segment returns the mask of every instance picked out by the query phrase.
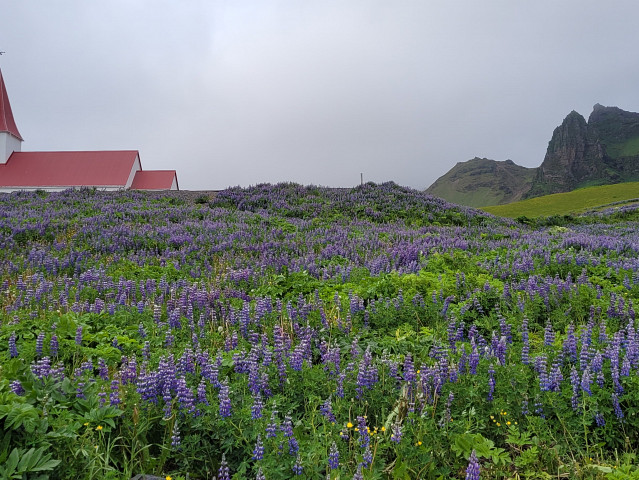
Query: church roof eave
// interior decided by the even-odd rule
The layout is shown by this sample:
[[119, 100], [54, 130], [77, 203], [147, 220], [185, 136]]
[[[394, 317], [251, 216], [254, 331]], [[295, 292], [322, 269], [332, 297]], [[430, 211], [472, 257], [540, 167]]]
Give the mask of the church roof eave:
[[23, 139], [19, 132], [16, 124], [13, 115], [2, 73], [0, 69], [0, 132], [7, 132], [9, 133], [21, 141], [23, 141]]

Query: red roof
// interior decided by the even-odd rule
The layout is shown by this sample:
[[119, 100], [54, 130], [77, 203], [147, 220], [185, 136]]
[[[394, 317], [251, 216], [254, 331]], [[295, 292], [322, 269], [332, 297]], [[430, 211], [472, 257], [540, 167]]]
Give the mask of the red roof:
[[146, 171], [138, 170], [136, 173], [130, 188], [140, 190], [170, 190], [174, 182], [177, 190], [178, 188], [176, 170], [158, 170]]
[[8, 132], [20, 140], [23, 140], [17, 128], [11, 108], [5, 84], [3, 79], [1, 69], [0, 71], [0, 132]]
[[6, 164], [0, 164], [0, 187], [63, 187], [86, 186], [128, 188], [136, 170], [141, 169], [138, 151], [130, 151], [84, 151], [62, 152], [14, 152], [9, 158]]

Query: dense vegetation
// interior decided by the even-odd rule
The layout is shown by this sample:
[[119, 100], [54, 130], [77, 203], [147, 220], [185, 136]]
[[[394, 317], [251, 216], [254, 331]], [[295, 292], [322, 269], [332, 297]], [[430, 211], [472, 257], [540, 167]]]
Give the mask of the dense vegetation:
[[536, 227], [453, 205], [420, 192], [388, 184], [369, 184], [350, 190], [282, 184], [231, 189], [190, 203], [181, 196], [87, 191], [17, 193], [0, 196], [0, 478], [130, 478], [139, 473], [185, 478], [251, 479], [320, 478], [340, 479], [549, 478], [639, 478], [636, 453], [639, 442], [639, 338], [633, 305], [639, 296], [639, 241], [635, 210], [603, 212], [586, 223]]

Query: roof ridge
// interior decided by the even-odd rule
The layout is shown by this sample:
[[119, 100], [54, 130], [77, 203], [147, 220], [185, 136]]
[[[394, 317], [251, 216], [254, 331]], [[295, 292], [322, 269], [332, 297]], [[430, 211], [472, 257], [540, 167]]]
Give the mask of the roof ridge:
[[1, 69], [0, 70], [0, 132], [7, 132], [22, 141], [23, 139], [19, 132], [16, 124], [13, 115]]

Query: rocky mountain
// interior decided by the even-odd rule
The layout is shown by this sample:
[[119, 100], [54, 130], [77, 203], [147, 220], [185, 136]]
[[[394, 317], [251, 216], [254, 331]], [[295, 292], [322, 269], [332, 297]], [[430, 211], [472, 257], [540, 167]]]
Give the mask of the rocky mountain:
[[616, 107], [605, 107], [596, 103], [587, 121], [584, 117], [575, 111], [570, 112], [561, 124], [554, 131], [542, 164], [537, 168], [520, 167], [510, 161], [502, 162], [476, 158], [463, 163], [459, 163], [426, 190], [430, 193], [450, 201], [471, 206], [485, 206], [508, 203], [522, 199], [570, 191], [581, 187], [616, 183], [639, 180], [639, 113], [628, 112]]
[[427, 189], [428, 193], [458, 204], [473, 206], [488, 206], [504, 204], [522, 199], [530, 188], [537, 169], [523, 167], [515, 164], [512, 160], [500, 161], [477, 157], [465, 162], [459, 162], [448, 172], [437, 180]]

